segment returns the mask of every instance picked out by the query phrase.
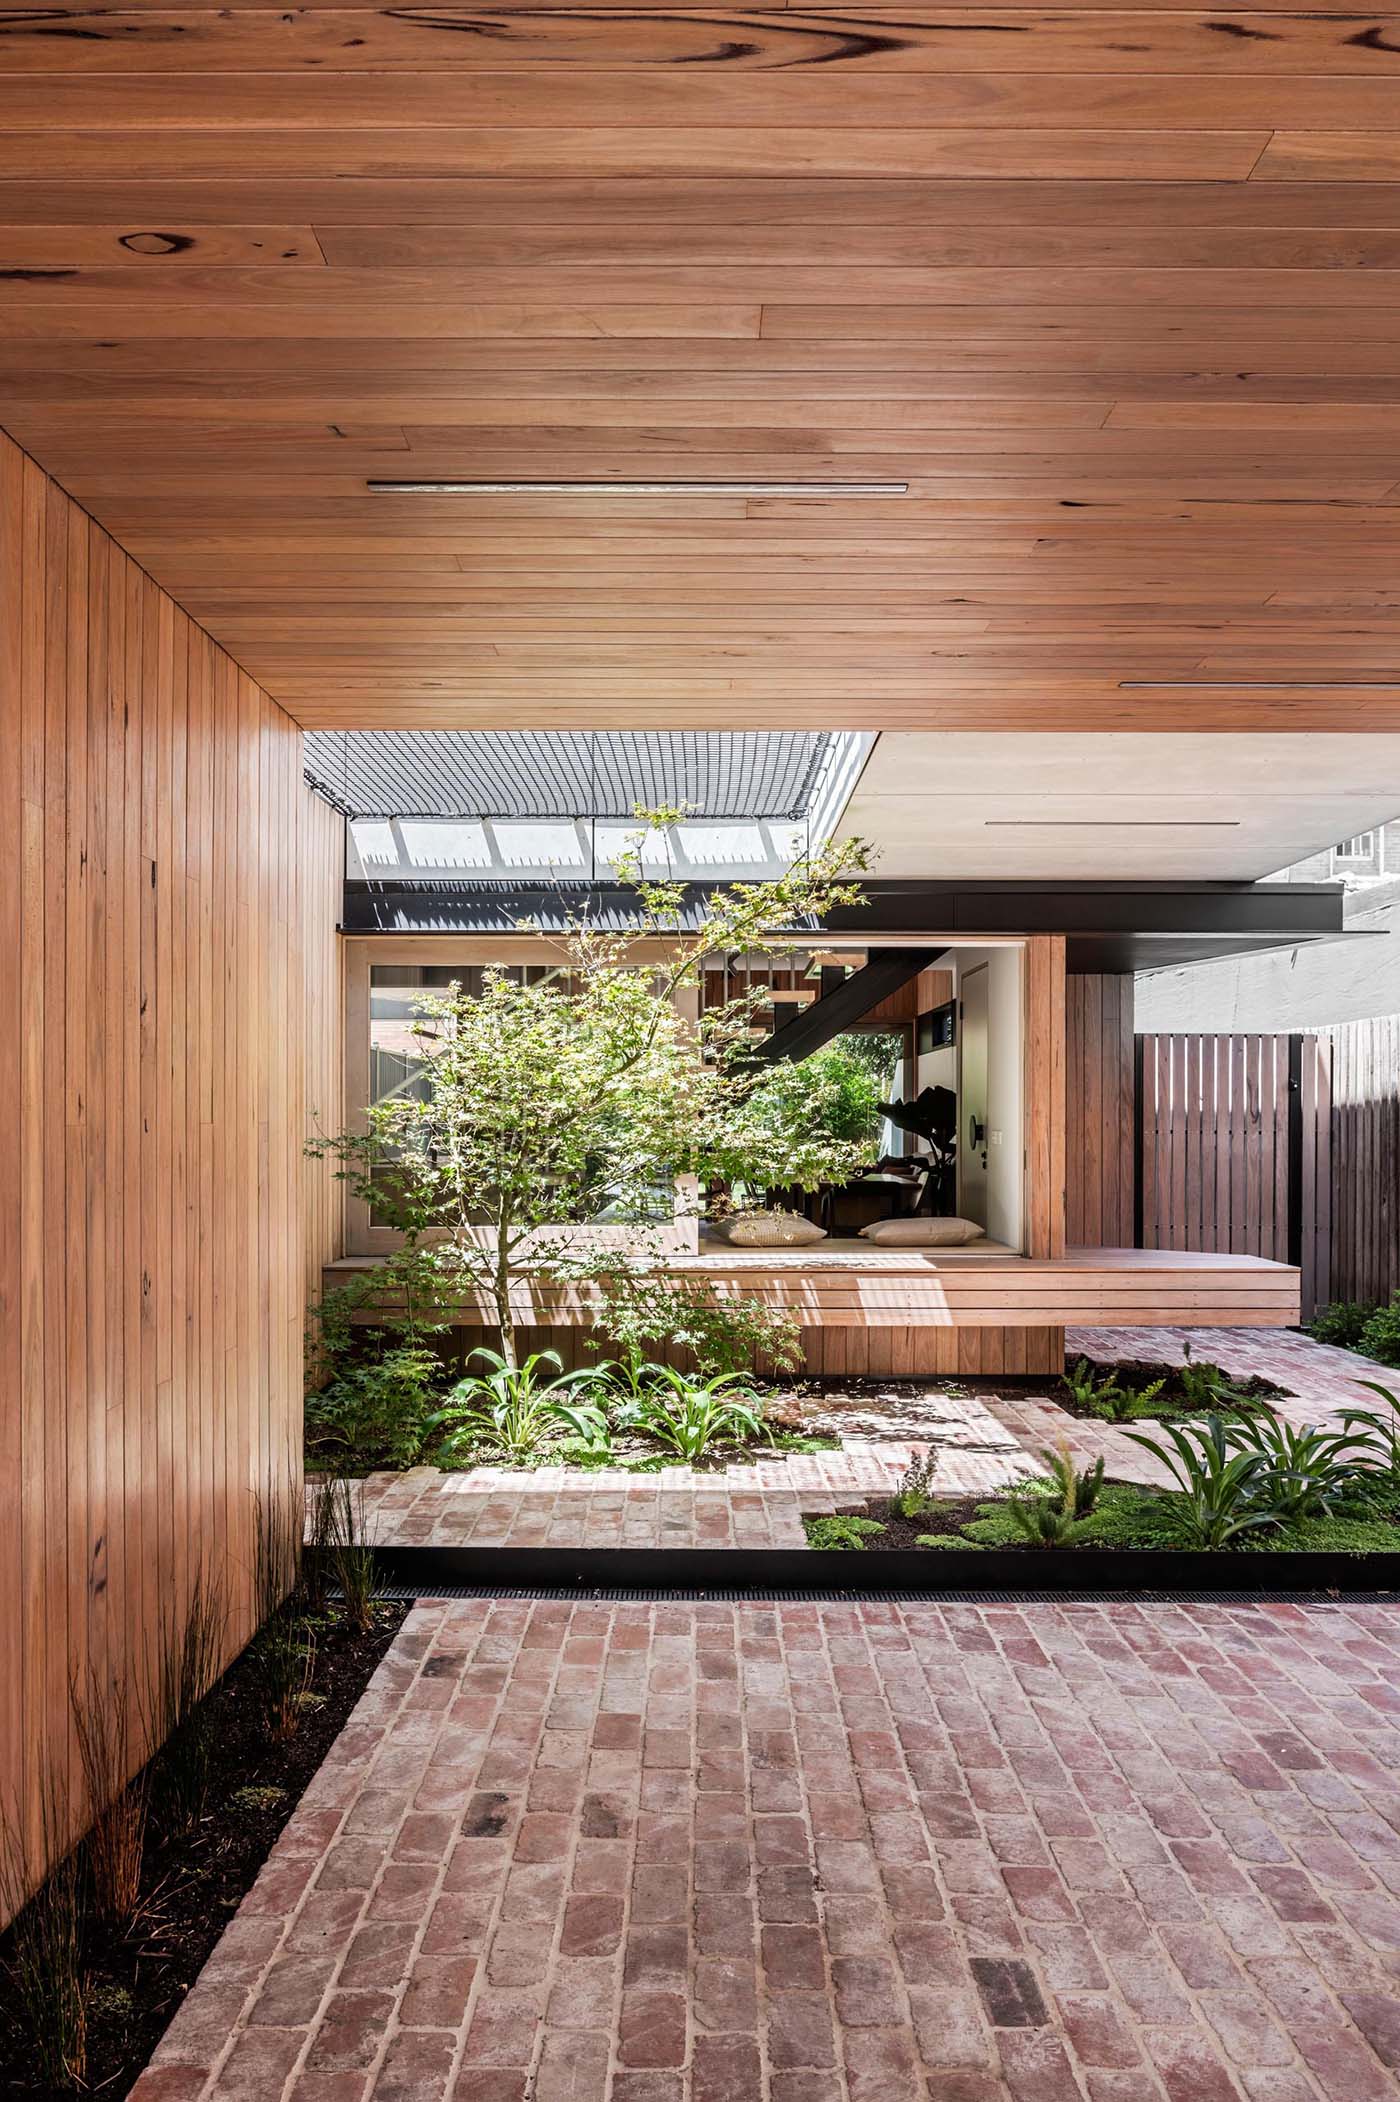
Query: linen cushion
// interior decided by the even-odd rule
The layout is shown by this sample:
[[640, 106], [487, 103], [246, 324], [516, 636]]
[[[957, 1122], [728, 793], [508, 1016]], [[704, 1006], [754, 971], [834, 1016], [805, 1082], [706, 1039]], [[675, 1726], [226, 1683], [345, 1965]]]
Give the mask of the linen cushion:
[[861, 1236], [878, 1246], [941, 1247], [959, 1246], [985, 1236], [985, 1229], [973, 1222], [957, 1217], [910, 1217], [887, 1219], [875, 1222], [861, 1229]]
[[792, 1247], [812, 1244], [826, 1238], [825, 1230], [800, 1214], [776, 1209], [743, 1213], [727, 1221], [717, 1229], [731, 1245], [755, 1247]]

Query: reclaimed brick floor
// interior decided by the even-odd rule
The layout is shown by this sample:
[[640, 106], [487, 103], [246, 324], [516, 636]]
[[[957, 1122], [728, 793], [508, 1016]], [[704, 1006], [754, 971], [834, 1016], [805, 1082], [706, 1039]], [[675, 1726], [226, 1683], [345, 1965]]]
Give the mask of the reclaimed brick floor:
[[419, 1603], [133, 2093], [133, 2102], [1393, 2102], [1400, 2085], [1400, 1608], [1375, 1604], [474, 1602]]
[[[839, 1451], [783, 1456], [717, 1472], [672, 1466], [654, 1474], [485, 1466], [448, 1474], [429, 1468], [369, 1476], [363, 1486], [365, 1535], [380, 1546], [646, 1547], [777, 1548], [806, 1546], [801, 1514], [822, 1512], [896, 1487], [914, 1452], [926, 1449], [905, 1439], [848, 1439]], [[944, 1400], [946, 1438], [937, 1443], [939, 1491], [989, 1494], [1027, 1474], [1024, 1447], [985, 1398], [951, 1397]]]

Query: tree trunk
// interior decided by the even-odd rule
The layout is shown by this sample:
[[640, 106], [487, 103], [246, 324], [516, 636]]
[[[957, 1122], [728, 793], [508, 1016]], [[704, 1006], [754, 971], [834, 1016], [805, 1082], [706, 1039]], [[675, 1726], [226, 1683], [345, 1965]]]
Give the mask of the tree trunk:
[[510, 1290], [510, 1273], [509, 1250], [503, 1229], [498, 1229], [497, 1253], [493, 1281], [493, 1296], [500, 1337], [500, 1354], [511, 1371], [518, 1369], [513, 1311]]

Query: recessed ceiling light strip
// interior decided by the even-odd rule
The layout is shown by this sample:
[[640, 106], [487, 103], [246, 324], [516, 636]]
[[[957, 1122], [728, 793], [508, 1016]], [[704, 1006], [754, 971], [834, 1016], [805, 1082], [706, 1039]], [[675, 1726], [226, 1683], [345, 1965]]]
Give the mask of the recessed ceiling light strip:
[[1276, 679], [1237, 679], [1224, 676], [1213, 679], [1169, 680], [1126, 680], [1117, 682], [1119, 690], [1275, 690], [1279, 689], [1326, 690], [1359, 688], [1389, 690], [1400, 688], [1400, 675], [1388, 678], [1370, 679], [1359, 678], [1313, 679], [1280, 678]]
[[396, 480], [370, 479], [365, 484], [370, 493], [444, 495], [570, 495], [641, 497], [676, 495], [710, 497], [890, 497], [908, 494], [908, 483], [828, 480], [786, 481], [762, 480], [509, 480]]
[[984, 828], [1009, 828], [1136, 829], [1181, 829], [1238, 828], [1242, 820], [1147, 820], [1119, 819], [1101, 820], [1013, 819], [1009, 820], [983, 820]]

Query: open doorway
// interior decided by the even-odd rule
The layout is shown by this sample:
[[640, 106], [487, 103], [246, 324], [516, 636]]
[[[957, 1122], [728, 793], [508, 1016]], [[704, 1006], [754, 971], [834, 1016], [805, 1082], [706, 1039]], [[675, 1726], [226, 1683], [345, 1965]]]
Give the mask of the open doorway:
[[988, 1221], [988, 1037], [990, 965], [983, 961], [960, 975], [959, 1006], [960, 1017], [958, 1075], [958, 1114], [959, 1212], [986, 1230]]

